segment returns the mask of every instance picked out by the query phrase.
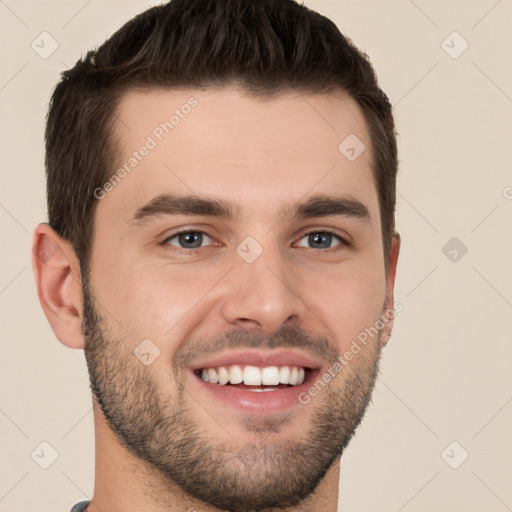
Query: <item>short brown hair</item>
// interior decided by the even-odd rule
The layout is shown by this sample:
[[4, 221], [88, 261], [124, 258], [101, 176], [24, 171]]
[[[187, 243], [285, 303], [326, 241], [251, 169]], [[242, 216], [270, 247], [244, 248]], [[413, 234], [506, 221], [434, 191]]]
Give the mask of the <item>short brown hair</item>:
[[270, 97], [290, 89], [308, 93], [327, 93], [338, 90], [346, 91], [361, 107], [368, 125], [371, 138], [374, 176], [378, 192], [386, 269], [395, 226], [394, 215], [396, 199], [397, 149], [392, 107], [386, 94], [380, 89], [375, 72], [367, 56], [339, 31], [333, 22], [293, 0], [172, 0], [166, 4], [153, 7], [131, 19], [95, 51], [90, 51], [70, 69], [64, 72], [52, 95], [46, 126], [46, 169], [49, 224], [58, 234], [71, 243], [83, 270], [88, 268], [97, 199], [93, 192], [112, 176], [117, 147], [112, 136], [118, 103], [123, 93], [132, 88], [175, 87], [205, 88], [236, 84], [254, 95]]

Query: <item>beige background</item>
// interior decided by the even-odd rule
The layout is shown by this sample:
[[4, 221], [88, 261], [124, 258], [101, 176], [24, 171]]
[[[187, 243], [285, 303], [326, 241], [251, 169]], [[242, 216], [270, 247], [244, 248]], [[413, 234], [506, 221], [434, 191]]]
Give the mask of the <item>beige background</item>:
[[[512, 374], [511, 370], [512, 244], [512, 185], [510, 144], [512, 132], [511, 1], [371, 1], [307, 0], [305, 4], [332, 18], [346, 34], [371, 55], [383, 87], [396, 107], [401, 160], [397, 222], [403, 241], [395, 297], [403, 304], [391, 342], [385, 350], [381, 373], [368, 414], [342, 459], [340, 507], [343, 512], [512, 511]], [[132, 16], [149, 6], [144, 0], [0, 1], [0, 25], [2, 36], [0, 90], [2, 152], [0, 198], [1, 248], [0, 303], [1, 313], [0, 512], [68, 512], [72, 504], [92, 495], [94, 472], [94, 436], [90, 394], [83, 352], [64, 348], [54, 337], [37, 299], [30, 261], [32, 230], [39, 221], [46, 220], [43, 139], [44, 120], [50, 93], [63, 69], [73, 65], [81, 53], [96, 46]], [[44, 60], [30, 46], [42, 31], [48, 31], [60, 46]], [[45, 440], [59, 453], [49, 469], [42, 469], [30, 455]], [[470, 46], [459, 58], [451, 58], [441, 44], [455, 30]], [[454, 236], [469, 249], [464, 256], [458, 248], [457, 262], [444, 246]], [[443, 46], [453, 55], [463, 49], [464, 40], [451, 35]], [[466, 450], [470, 457], [457, 469], [450, 468], [461, 461]]]

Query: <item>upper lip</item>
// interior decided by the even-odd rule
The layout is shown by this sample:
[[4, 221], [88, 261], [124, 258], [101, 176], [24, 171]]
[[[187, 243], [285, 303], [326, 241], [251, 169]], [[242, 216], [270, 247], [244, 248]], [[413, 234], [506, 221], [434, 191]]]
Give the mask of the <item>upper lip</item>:
[[248, 365], [261, 367], [276, 366], [297, 366], [315, 370], [320, 368], [321, 364], [317, 360], [297, 351], [286, 349], [270, 349], [268, 350], [246, 350], [227, 352], [203, 360], [199, 360], [190, 366], [193, 371], [206, 368], [214, 368], [223, 366], [240, 365]]

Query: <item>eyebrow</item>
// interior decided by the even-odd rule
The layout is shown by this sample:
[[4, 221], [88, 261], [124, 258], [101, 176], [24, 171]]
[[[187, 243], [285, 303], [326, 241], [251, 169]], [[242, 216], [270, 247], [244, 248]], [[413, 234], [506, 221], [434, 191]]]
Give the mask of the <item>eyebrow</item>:
[[[231, 220], [239, 216], [242, 209], [241, 205], [237, 203], [231, 203], [222, 199], [185, 195], [161, 194], [150, 201], [135, 212], [130, 222], [139, 225], [145, 224], [146, 222], [159, 217], [169, 215], [192, 215], [214, 217]], [[303, 202], [288, 206], [280, 211], [280, 217], [285, 220], [293, 220], [329, 216], [341, 216], [355, 218], [370, 222], [371, 218], [368, 208], [360, 201], [350, 196], [336, 196], [320, 194], [311, 197]]]

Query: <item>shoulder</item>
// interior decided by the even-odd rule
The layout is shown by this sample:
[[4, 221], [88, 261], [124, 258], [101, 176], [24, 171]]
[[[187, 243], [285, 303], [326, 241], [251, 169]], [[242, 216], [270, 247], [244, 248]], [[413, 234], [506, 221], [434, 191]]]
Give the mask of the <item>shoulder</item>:
[[83, 512], [88, 504], [89, 504], [89, 501], [83, 501], [78, 503], [73, 506], [70, 512]]

